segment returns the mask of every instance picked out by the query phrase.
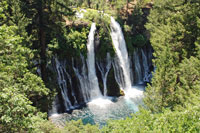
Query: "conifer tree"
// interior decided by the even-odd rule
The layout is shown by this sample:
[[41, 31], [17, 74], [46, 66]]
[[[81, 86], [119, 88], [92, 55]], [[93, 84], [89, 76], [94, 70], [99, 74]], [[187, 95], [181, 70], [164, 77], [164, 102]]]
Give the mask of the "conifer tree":
[[22, 11], [25, 15], [30, 21], [26, 28], [28, 32], [32, 37], [32, 42], [33, 44], [31, 48], [36, 49], [37, 53], [36, 58], [37, 56], [40, 63], [41, 75], [43, 80], [47, 82], [47, 74], [46, 69], [48, 44], [55, 38], [60, 38], [55, 35], [57, 34], [59, 35], [63, 33], [62, 31], [63, 25], [62, 26], [63, 17], [70, 14], [73, 14], [72, 10], [66, 5], [68, 1], [58, 0], [33, 0], [35, 1], [27, 0], [21, 0], [21, 4], [26, 6], [22, 6]]
[[188, 104], [195, 104], [191, 101], [199, 95], [200, 89], [200, 82], [199, 63], [200, 61], [198, 57], [199, 49], [199, 45], [200, 45], [198, 40], [200, 32], [199, 21], [200, 11], [200, 0], [187, 0], [189, 1], [181, 0], [177, 1], [171, 0], [157, 0], [154, 4], [153, 9], [150, 14], [148, 24], [146, 25], [147, 29], [151, 32], [151, 43], [155, 51], [154, 54], [155, 58], [154, 62], [155, 68], [155, 72], [153, 76], [152, 84], [147, 87], [145, 102], [149, 108], [153, 111], [162, 111], [163, 106], [173, 110], [177, 107], [184, 107]]

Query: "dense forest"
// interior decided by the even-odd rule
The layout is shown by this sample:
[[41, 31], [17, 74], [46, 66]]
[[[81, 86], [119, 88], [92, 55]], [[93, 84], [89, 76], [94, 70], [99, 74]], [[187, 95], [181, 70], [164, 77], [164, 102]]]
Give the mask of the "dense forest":
[[[103, 132], [107, 133], [136, 132], [200, 132], [200, 27], [200, 0], [1, 0], [0, 3], [0, 132], [5, 133], [19, 132], [50, 133], [62, 133], [75, 132], [94, 133]], [[87, 58], [87, 39], [92, 22], [96, 23], [98, 37], [101, 45], [96, 53], [96, 58], [100, 59], [105, 57], [108, 51], [113, 58], [117, 49], [113, 48], [110, 34], [110, 16], [113, 16], [120, 24], [124, 33], [127, 48], [130, 53], [136, 49], [136, 48], [151, 46], [153, 50], [153, 64], [152, 77], [151, 81], [147, 83], [144, 94], [144, 105], [140, 107], [138, 112], [125, 119], [115, 120], [108, 120], [106, 125], [100, 128], [99, 125], [83, 124], [82, 120], [74, 121], [68, 121], [65, 126], [61, 128], [52, 123], [48, 118], [47, 112], [51, 109], [53, 101], [56, 95], [60, 93], [55, 77], [49, 66], [50, 66], [53, 58], [58, 55], [60, 59], [77, 59], [82, 55]], [[109, 87], [107, 94], [120, 96], [124, 94], [120, 90], [113, 92], [112, 88], [116, 88], [115, 82], [107, 86]], [[87, 10], [83, 18], [77, 19], [77, 12], [81, 12], [82, 9]], [[111, 81], [113, 76], [108, 75]]]

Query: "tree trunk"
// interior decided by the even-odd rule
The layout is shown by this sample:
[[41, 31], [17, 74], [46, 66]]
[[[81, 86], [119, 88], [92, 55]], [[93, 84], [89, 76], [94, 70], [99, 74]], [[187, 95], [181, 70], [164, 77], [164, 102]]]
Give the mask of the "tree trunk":
[[87, 0], [88, 4], [88, 7], [91, 8], [91, 1], [89, 0]]
[[127, 0], [126, 11], [126, 16], [128, 20], [128, 10], [129, 6], [128, 8], [129, 0]]
[[40, 2], [38, 11], [39, 19], [39, 36], [40, 50], [41, 50], [40, 53], [41, 64], [40, 65], [41, 69], [41, 73], [43, 81], [46, 81], [46, 47], [45, 32], [44, 28], [43, 15], [43, 4], [44, 4], [41, 0], [41, 4]]

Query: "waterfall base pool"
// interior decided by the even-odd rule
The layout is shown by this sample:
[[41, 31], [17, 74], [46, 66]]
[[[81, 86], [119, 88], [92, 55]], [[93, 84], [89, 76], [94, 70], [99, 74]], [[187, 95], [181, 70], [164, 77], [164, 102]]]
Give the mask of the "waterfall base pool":
[[129, 117], [134, 113], [138, 111], [138, 106], [143, 104], [142, 100], [143, 96], [144, 86], [135, 86], [125, 91], [125, 96], [117, 97], [107, 97], [99, 98], [95, 99], [88, 103], [87, 104], [86, 106], [81, 109], [77, 110], [73, 110], [71, 114], [66, 113], [60, 114], [54, 114], [48, 118], [52, 121], [52, 122], [59, 126], [64, 126], [66, 121], [74, 120], [78, 120], [80, 119], [82, 120], [84, 124], [90, 123], [91, 124], [99, 124], [100, 126], [101, 127], [106, 124], [106, 121], [110, 119], [115, 119], [113, 120], [122, 119], [128, 117]]

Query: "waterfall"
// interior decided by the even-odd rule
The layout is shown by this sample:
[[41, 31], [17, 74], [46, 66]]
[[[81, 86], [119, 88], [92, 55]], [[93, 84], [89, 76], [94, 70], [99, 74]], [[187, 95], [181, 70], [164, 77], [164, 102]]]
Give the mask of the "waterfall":
[[135, 78], [135, 83], [139, 84], [143, 83], [142, 74], [142, 72], [139, 58], [138, 50], [137, 48], [135, 52], [134, 50], [133, 56], [133, 60], [135, 69], [135, 74], [136, 80]]
[[76, 76], [79, 81], [80, 84], [79, 89], [82, 95], [83, 99], [83, 100], [85, 103], [89, 101], [90, 99], [90, 92], [88, 88], [89, 88], [89, 85], [87, 73], [86, 69], [85, 60], [83, 56], [84, 55], [80, 55], [82, 64], [80, 65], [82, 66], [80, 71], [78, 68], [77, 66], [77, 69], [74, 65], [74, 62], [72, 58], [72, 66]]
[[114, 65], [115, 67], [113, 68], [117, 68], [117, 64], [116, 66], [115, 63], [118, 63], [122, 70], [122, 72], [118, 78], [120, 78], [122, 83], [123, 84], [119, 85], [125, 89], [127, 89], [131, 88], [132, 84], [131, 86], [130, 70], [130, 66], [129, 64], [128, 53], [126, 47], [126, 45], [122, 31], [120, 26], [119, 23], [116, 22], [112, 16], [111, 19], [111, 26], [110, 24], [111, 30], [111, 36], [114, 48], [117, 55], [117, 57], [118, 61], [115, 61]]
[[56, 57], [55, 59], [55, 68], [57, 75], [57, 80], [59, 87], [61, 90], [62, 97], [64, 101], [64, 105], [66, 110], [69, 110], [73, 108], [73, 107], [70, 100], [69, 99], [68, 92], [69, 94], [68, 90], [66, 78], [65, 73], [65, 69], [67, 68], [63, 67], [63, 66]]
[[79, 89], [81, 94], [83, 98], [84, 103], [86, 103], [92, 99], [102, 96], [102, 95], [99, 88], [98, 80], [96, 75], [95, 62], [94, 44], [94, 38], [96, 27], [95, 28], [95, 23], [92, 23], [89, 35], [88, 34], [87, 51], [88, 49], [87, 56], [87, 65], [86, 67], [85, 59], [83, 55], [80, 55], [81, 61], [81, 65], [78, 66], [82, 66], [80, 70], [79, 71], [79, 67], [76, 67], [74, 64], [73, 58], [72, 61], [72, 66], [79, 83]]
[[97, 66], [101, 74], [103, 82], [104, 90], [103, 94], [104, 94], [105, 97], [107, 93], [107, 84], [106, 86], [107, 81], [107, 77], [109, 72], [111, 68], [111, 58], [109, 53], [107, 53], [106, 60], [104, 63], [103, 60], [102, 60], [98, 62], [97, 61]]
[[58, 97], [57, 95], [52, 103], [52, 107], [51, 105], [52, 108], [48, 111], [48, 115], [51, 116], [56, 116], [58, 113], [58, 106], [59, 104]]
[[143, 73], [144, 76], [143, 81], [145, 82], [149, 82], [149, 73], [148, 75], [149, 71], [149, 68], [147, 58], [143, 50], [141, 48], [142, 58], [143, 66], [144, 72], [143, 70], [144, 75]]
[[123, 89], [125, 85], [125, 82], [123, 76], [124, 78], [123, 74], [123, 71], [119, 64], [119, 61], [117, 57], [115, 57], [112, 62], [112, 64], [114, 71], [114, 76], [116, 81], [120, 88], [121, 89]]
[[[72, 91], [71, 94], [74, 100], [74, 106], [78, 106], [78, 102], [74, 92], [75, 93], [72, 85], [72, 79], [71, 79], [71, 76], [69, 75], [69, 73], [67, 73], [66, 69], [65, 70], [64, 72], [65, 72], [69, 81], [70, 84], [70, 86], [72, 88]], [[66, 67], [65, 67], [66, 68]]]
[[[90, 31], [88, 36], [87, 47], [87, 58], [80, 54], [80, 59], [72, 59], [72, 61], [67, 59], [59, 60], [55, 57], [53, 61], [53, 69], [57, 76], [57, 82], [59, 86], [60, 90], [60, 94], [61, 98], [57, 97], [53, 103], [52, 109], [50, 114], [56, 114], [56, 112], [61, 112], [65, 108], [65, 112], [72, 109], [79, 107], [83, 104], [87, 103], [89, 105], [96, 105], [102, 107], [107, 107], [103, 105], [112, 104], [112, 103], [109, 97], [105, 97], [107, 94], [107, 82], [110, 83], [107, 79], [112, 66], [114, 71], [114, 77], [121, 90], [124, 89], [125, 97], [132, 98], [137, 98], [143, 96], [143, 89], [138, 89], [137, 86], [133, 86], [131, 85], [141, 84], [145, 82], [149, 82], [151, 77], [150, 72], [153, 68], [151, 61], [152, 57], [152, 49], [146, 49], [147, 47], [140, 48], [136, 48], [132, 56], [128, 56], [126, 45], [122, 31], [120, 25], [111, 16], [111, 33], [110, 33], [112, 40], [113, 45], [116, 55], [112, 60], [109, 53], [107, 53], [106, 58], [98, 59], [95, 61], [94, 39], [96, 28], [95, 23], [92, 23]], [[98, 79], [96, 73], [96, 69], [95, 65], [97, 66], [99, 74], [98, 77], [101, 77], [103, 82], [103, 97], [99, 87]], [[63, 105], [58, 103], [63, 100]], [[112, 92], [115, 88], [111, 88]], [[71, 61], [71, 66], [69, 66]]]
[[90, 93], [91, 99], [97, 98], [97, 97], [101, 96], [101, 93], [99, 87], [97, 76], [96, 77], [95, 61], [94, 44], [94, 37], [96, 28], [95, 23], [92, 23], [89, 35], [88, 34], [87, 50], [88, 50], [87, 55], [87, 60], [88, 74], [88, 78], [90, 86]]
[[134, 73], [133, 68], [132, 56], [129, 56], [129, 60], [130, 68], [130, 76], [132, 85], [134, 85], [134, 80], [135, 82], [134, 75], [133, 71]]

